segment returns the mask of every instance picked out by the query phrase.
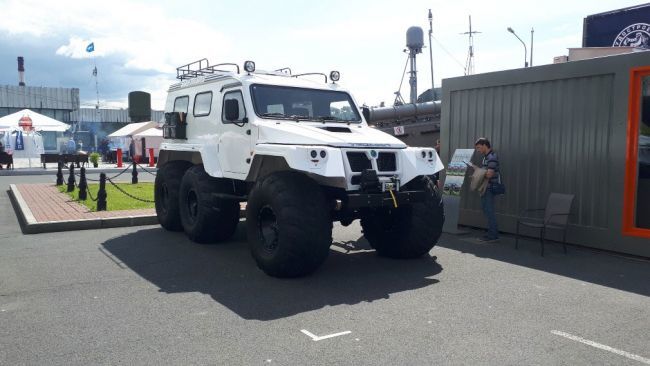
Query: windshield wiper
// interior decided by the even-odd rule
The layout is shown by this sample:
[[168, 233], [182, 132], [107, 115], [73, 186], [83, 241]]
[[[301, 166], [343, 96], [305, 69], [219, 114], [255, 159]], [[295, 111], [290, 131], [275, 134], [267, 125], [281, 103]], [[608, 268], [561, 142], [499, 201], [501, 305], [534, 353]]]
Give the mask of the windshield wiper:
[[342, 121], [344, 120], [337, 118], [339, 117], [329, 116], [318, 116], [314, 118], [320, 121]]
[[297, 115], [293, 114], [295, 115], [286, 116], [286, 117], [296, 121], [305, 120], [307, 120], [312, 119], [308, 116], [301, 115]]
[[261, 114], [261, 116], [266, 117], [289, 117], [282, 113], [275, 112], [273, 113], [265, 113]]

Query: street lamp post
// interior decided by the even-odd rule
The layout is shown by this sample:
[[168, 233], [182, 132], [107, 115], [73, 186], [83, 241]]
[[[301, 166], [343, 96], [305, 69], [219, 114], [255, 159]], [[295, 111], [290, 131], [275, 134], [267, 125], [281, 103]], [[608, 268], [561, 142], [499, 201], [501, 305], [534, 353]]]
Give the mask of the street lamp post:
[[531, 27], [531, 40], [530, 45], [531, 49], [530, 62], [529, 64], [531, 68], [533, 65], [533, 52], [534, 32], [534, 28]]
[[511, 33], [521, 42], [524, 47], [525, 53], [524, 62], [525, 60], [525, 67], [529, 67], [528, 66], [527, 47], [523, 40], [519, 37], [511, 27], [508, 27], [507, 30]]

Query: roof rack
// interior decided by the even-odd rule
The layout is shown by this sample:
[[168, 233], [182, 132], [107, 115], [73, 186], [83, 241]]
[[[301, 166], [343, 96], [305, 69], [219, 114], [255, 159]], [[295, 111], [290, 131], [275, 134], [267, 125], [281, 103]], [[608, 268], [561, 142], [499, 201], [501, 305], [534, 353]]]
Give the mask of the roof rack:
[[277, 69], [273, 71], [279, 72], [286, 73], [284, 74], [292, 75], [292, 71], [290, 67], [285, 67], [278, 69]]
[[325, 83], [327, 83], [328, 78], [326, 74], [322, 73], [314, 72], [310, 73], [305, 73], [293, 75], [291, 76], [297, 78], [301, 76], [318, 75], [324, 76], [325, 80]]
[[184, 80], [194, 78], [205, 75], [214, 74], [221, 72], [233, 72], [231, 71], [218, 69], [218, 67], [223, 66], [234, 66], [239, 74], [240, 70], [238, 65], [234, 63], [222, 63], [210, 66], [209, 61], [205, 58], [193, 62], [182, 66], [177, 68], [177, 79]]

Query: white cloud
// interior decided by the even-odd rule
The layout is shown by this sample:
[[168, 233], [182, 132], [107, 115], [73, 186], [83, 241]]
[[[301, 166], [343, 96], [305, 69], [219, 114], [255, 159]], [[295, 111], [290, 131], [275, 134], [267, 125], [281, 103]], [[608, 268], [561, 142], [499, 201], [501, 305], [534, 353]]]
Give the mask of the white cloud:
[[[168, 15], [162, 9], [122, 0], [109, 2], [83, 2], [68, 0], [52, 2], [12, 1], [2, 4], [3, 20], [0, 24], [0, 31], [4, 31], [14, 37], [37, 37], [47, 39], [68, 38], [67, 43], [60, 45], [56, 50], [57, 55], [74, 59], [116, 56], [124, 63], [120, 66], [126, 70], [159, 72], [168, 76], [164, 77], [141, 76], [142, 89], [154, 89], [165, 83], [163, 94], [177, 66], [214, 54], [216, 49], [221, 53], [229, 53], [232, 44], [225, 36], [210, 26], [180, 15]], [[91, 53], [86, 52], [86, 46], [94, 41], [95, 51]]]

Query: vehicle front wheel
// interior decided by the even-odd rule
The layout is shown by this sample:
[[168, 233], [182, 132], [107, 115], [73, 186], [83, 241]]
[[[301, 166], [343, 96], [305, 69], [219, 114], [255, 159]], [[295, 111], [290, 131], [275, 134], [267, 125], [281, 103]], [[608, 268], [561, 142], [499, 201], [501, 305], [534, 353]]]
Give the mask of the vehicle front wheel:
[[318, 268], [327, 258], [332, 240], [332, 222], [324, 194], [316, 182], [301, 174], [292, 172], [279, 172], [271, 175], [256, 184], [249, 195], [246, 214], [248, 240], [252, 255], [260, 269], [269, 275], [277, 277], [295, 277], [309, 274]]
[[444, 221], [444, 209], [440, 193], [432, 181], [425, 177], [424, 188], [426, 192], [426, 199], [422, 202], [416, 203], [395, 208], [384, 208], [369, 210], [361, 217], [361, 224], [364, 235], [370, 244], [380, 256], [403, 259], [420, 257], [429, 252], [436, 244], [441, 234]]

